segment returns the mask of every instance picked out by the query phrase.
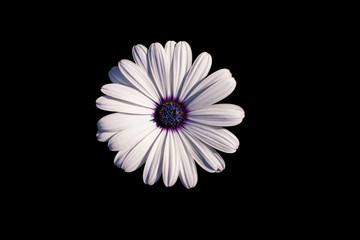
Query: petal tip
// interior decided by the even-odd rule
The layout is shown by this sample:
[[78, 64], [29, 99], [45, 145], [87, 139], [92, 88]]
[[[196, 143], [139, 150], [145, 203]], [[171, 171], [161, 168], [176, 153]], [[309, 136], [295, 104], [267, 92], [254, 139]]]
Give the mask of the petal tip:
[[101, 106], [102, 102], [104, 98], [104, 96], [100, 96], [100, 97], [96, 99], [95, 104], [96, 102], [96, 107], [100, 109], [102, 109]]
[[162, 43], [157, 42], [153, 43], [152, 43], [149, 48], [149, 49], [152, 48], [156, 48], [154, 47], [159, 48], [162, 47], [160, 48], [164, 47], [160, 44]]

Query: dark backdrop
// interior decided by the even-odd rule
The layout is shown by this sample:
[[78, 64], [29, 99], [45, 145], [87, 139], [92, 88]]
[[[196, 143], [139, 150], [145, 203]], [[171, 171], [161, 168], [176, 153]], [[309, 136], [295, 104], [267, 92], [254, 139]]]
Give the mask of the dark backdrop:
[[[3, 138], [13, 137], [3, 148], [13, 147], [10, 153], [2, 158], [2, 163], [15, 164], [12, 172], [3, 164], [3, 186], [7, 191], [2, 192], [4, 211], [11, 213], [3, 219], [17, 228], [11, 233], [44, 233], [71, 235], [78, 232], [81, 237], [87, 234], [96, 239], [103, 239], [108, 230], [114, 230], [117, 237], [137, 236], [141, 233], [158, 236], [190, 235], [194, 229], [214, 237], [228, 238], [223, 235], [231, 231], [230, 237], [241, 236], [246, 232], [254, 236], [262, 233], [267, 236], [284, 234], [286, 229], [297, 235], [318, 227], [322, 219], [332, 215], [333, 203], [329, 199], [339, 193], [333, 191], [333, 186], [341, 186], [339, 171], [325, 169], [330, 159], [321, 155], [334, 152], [323, 140], [324, 136], [335, 144], [344, 140], [331, 137], [337, 121], [344, 109], [332, 103], [339, 102], [338, 91], [327, 89], [332, 76], [336, 64], [325, 66], [334, 59], [334, 46], [345, 52], [344, 45], [328, 39], [347, 38], [332, 29], [336, 27], [343, 29], [342, 18], [335, 9], [326, 9], [329, 4], [277, 3], [209, 1], [205, 2], [168, 1], [162, 4], [154, 1], [119, 1], [115, 4], [97, 1], [80, 4], [62, 2], [19, 4], [12, 9], [4, 8], [9, 15], [3, 23], [3, 50], [11, 55], [2, 57], [7, 64], [2, 67], [12, 73], [2, 79], [3, 100], [3, 119], [12, 122], [15, 126], [3, 124], [3, 130], [10, 130], [12, 134], [3, 134]], [[235, 91], [222, 101], [237, 104], [245, 110], [245, 118], [240, 125], [229, 128], [240, 140], [240, 147], [235, 154], [222, 154], [226, 164], [225, 171], [213, 175], [197, 167], [199, 179], [196, 188], [188, 190], [179, 181], [171, 188], [164, 187], [161, 179], [153, 186], [144, 185], [142, 178], [143, 167], [131, 173], [126, 173], [113, 164], [115, 153], [108, 150], [107, 144], [96, 140], [97, 120], [109, 113], [96, 108], [95, 100], [102, 95], [100, 87], [110, 82], [107, 75], [109, 70], [122, 59], [132, 59], [131, 48], [136, 44], [148, 45], [157, 41], [164, 45], [168, 40], [186, 41], [191, 45], [194, 58], [204, 50], [212, 55], [213, 62], [210, 73], [222, 68], [228, 68], [238, 83]], [[20, 114], [13, 119], [6, 106]], [[336, 87], [343, 79], [343, 75], [332, 82]], [[338, 167], [344, 157], [334, 158]], [[320, 197], [328, 188], [331, 194]], [[170, 230], [172, 235], [167, 234], [162, 230]], [[8, 88], [9, 81], [16, 86]], [[337, 176], [332, 182], [330, 175]], [[154, 224], [153, 228], [142, 230]]]
[[[56, 180], [52, 184], [53, 193], [63, 202], [87, 211], [109, 212], [113, 210], [140, 209], [152, 210], [169, 206], [174, 210], [179, 206], [194, 207], [199, 211], [211, 213], [222, 212], [235, 215], [244, 214], [249, 218], [254, 218], [261, 212], [273, 213], [297, 206], [297, 210], [308, 200], [301, 195], [307, 180], [307, 173], [302, 172], [307, 160], [301, 150], [306, 148], [306, 142], [299, 146], [297, 137], [304, 129], [298, 120], [307, 121], [301, 104], [306, 98], [301, 91], [306, 87], [302, 70], [308, 66], [304, 60], [310, 40], [307, 35], [302, 35], [304, 18], [292, 17], [293, 11], [268, 11], [265, 5], [249, 9], [224, 7], [207, 11], [195, 9], [187, 14], [173, 16], [169, 12], [164, 15], [145, 12], [125, 16], [122, 12], [116, 15], [105, 12], [83, 12], [78, 16], [76, 11], [71, 12], [70, 19], [65, 25], [60, 21], [51, 26], [55, 28], [46, 39], [56, 39], [48, 48], [51, 57], [49, 61], [57, 56], [55, 69], [52, 73], [64, 88], [58, 101], [63, 108], [63, 112], [53, 111], [54, 118], [62, 120], [55, 130], [67, 139], [56, 147], [56, 154], [62, 159], [46, 172], [46, 176]], [[228, 128], [240, 139], [240, 147], [235, 154], [220, 153], [225, 160], [226, 168], [222, 173], [211, 174], [197, 166], [199, 179], [195, 188], [189, 190], [182, 186], [180, 180], [171, 188], [164, 187], [161, 179], [153, 186], [144, 185], [142, 178], [143, 167], [131, 173], [126, 173], [112, 164], [116, 153], [109, 151], [106, 144], [96, 140], [97, 120], [109, 113], [96, 108], [95, 100], [102, 95], [100, 88], [109, 82], [108, 71], [122, 59], [132, 59], [131, 50], [133, 45], [142, 44], [149, 48], [150, 43], [159, 42], [164, 45], [168, 40], [187, 41], [192, 48], [193, 58], [205, 51], [212, 55], [213, 62], [210, 73], [222, 68], [228, 68], [238, 83], [234, 92], [221, 102], [237, 104], [245, 110], [245, 118], [240, 125]]]
[[[89, 155], [84, 159], [84, 169], [95, 185], [95, 189], [110, 195], [128, 192], [134, 194], [145, 193], [168, 194], [178, 192], [186, 195], [193, 194], [207, 193], [217, 196], [224, 194], [229, 198], [250, 198], [249, 201], [258, 201], [262, 198], [288, 190], [289, 184], [283, 176], [291, 175], [291, 169], [282, 171], [291, 159], [283, 159], [289, 150], [287, 146], [289, 142], [283, 133], [289, 134], [293, 129], [284, 130], [289, 127], [288, 120], [292, 114], [287, 110], [291, 104], [286, 97], [292, 93], [287, 89], [288, 81], [287, 76], [291, 70], [292, 66], [288, 55], [291, 54], [289, 43], [284, 40], [284, 30], [256, 24], [250, 26], [245, 26], [239, 23], [234, 28], [216, 31], [197, 29], [187, 32], [170, 31], [168, 33], [157, 30], [155, 34], [149, 35], [136, 32], [120, 32], [103, 33], [115, 29], [97, 28], [89, 36], [102, 34], [102, 38], [90, 39], [86, 51], [80, 60], [84, 73], [78, 81], [85, 83], [91, 87], [86, 94], [86, 109], [92, 114], [86, 123], [89, 127], [89, 139], [85, 139], [92, 144], [85, 152]], [[172, 188], [166, 188], [163, 184], [161, 179], [153, 186], [144, 185], [142, 178], [142, 168], [132, 173], [127, 173], [113, 165], [113, 159], [116, 153], [109, 151], [106, 144], [97, 141], [95, 135], [97, 128], [96, 123], [100, 118], [109, 113], [95, 108], [95, 100], [102, 95], [100, 91], [101, 86], [110, 82], [107, 75], [108, 70], [122, 59], [132, 59], [131, 50], [132, 46], [139, 43], [147, 47], [154, 42], [159, 42], [164, 45], [168, 40], [187, 41], [192, 48], [194, 58], [203, 51], [211, 53], [213, 61], [210, 73], [222, 68], [229, 68], [237, 82], [236, 90], [228, 97], [222, 101], [239, 105], [245, 110], [245, 118], [240, 125], [228, 128], [240, 139], [240, 146], [237, 152], [233, 154], [221, 154], [226, 161], [226, 169], [220, 174], [210, 174], [198, 167], [199, 179], [197, 186], [190, 190], [185, 189], [179, 180]], [[204, 31], [200, 33], [195, 30]]]

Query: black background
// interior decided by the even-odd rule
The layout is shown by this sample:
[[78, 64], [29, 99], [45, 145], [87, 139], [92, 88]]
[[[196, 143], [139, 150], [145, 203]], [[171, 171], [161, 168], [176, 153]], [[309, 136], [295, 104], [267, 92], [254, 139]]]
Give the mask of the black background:
[[[45, 27], [47, 16], [36, 22], [44, 25], [41, 36], [32, 49], [36, 55], [39, 45], [44, 51], [40, 63], [48, 68], [47, 81], [56, 81], [54, 85], [46, 85], [54, 91], [44, 91], [40, 98], [42, 102], [49, 95], [57, 100], [51, 102], [54, 108], [44, 110], [47, 117], [42, 123], [42, 128], [53, 129], [41, 136], [42, 147], [52, 152], [38, 165], [42, 168], [36, 184], [46, 196], [40, 203], [52, 202], [61, 210], [75, 209], [84, 217], [99, 214], [105, 218], [118, 216], [129, 210], [131, 214], [126, 217], [136, 217], [135, 212], [148, 212], [166, 217], [189, 213], [195, 223], [198, 216], [205, 214], [215, 221], [222, 221], [225, 216], [238, 217], [251, 223], [259, 218], [267, 222], [280, 214], [283, 220], [304, 210], [311, 199], [302, 193], [308, 190], [311, 164], [307, 154], [308, 142], [299, 142], [299, 136], [308, 130], [304, 122], [309, 121], [306, 116], [304, 106], [311, 92], [307, 90], [311, 83], [306, 72], [315, 65], [309, 59], [309, 50], [315, 39], [306, 21], [309, 16], [291, 7], [284, 11], [276, 6], [258, 5], [250, 8], [240, 5], [212, 6], [208, 9], [183, 6], [177, 6], [176, 11], [153, 10], [148, 6], [130, 6], [119, 8], [108, 5], [101, 9], [94, 5], [67, 9], [51, 17], [57, 19]], [[108, 71], [122, 59], [132, 59], [131, 47], [139, 43], [149, 48], [151, 43], [158, 42], [164, 45], [168, 40], [187, 41], [192, 48], [193, 58], [205, 51], [212, 55], [211, 73], [222, 68], [228, 68], [238, 83], [234, 92], [221, 102], [237, 104], [245, 110], [245, 118], [240, 125], [228, 128], [240, 139], [240, 147], [234, 155], [221, 153], [227, 166], [222, 173], [211, 174], [197, 166], [199, 179], [195, 188], [187, 190], [179, 181], [172, 187], [165, 187], [161, 178], [153, 187], [143, 183], [142, 175], [143, 167], [131, 173], [126, 173], [112, 164], [116, 153], [109, 151], [106, 144], [96, 140], [97, 120], [110, 113], [96, 108], [95, 100], [102, 95], [100, 88], [109, 82]], [[56, 135], [58, 142], [48, 141]], [[220, 213], [220, 218], [210, 217]]]
[[[14, 87], [3, 86], [3, 92], [14, 94], [2, 104], [21, 114], [14, 122], [17, 126], [3, 125], [3, 129], [11, 131], [12, 139], [3, 138], [13, 147], [1, 163], [14, 165], [14, 171], [9, 172], [7, 167], [3, 167], [4, 187], [3, 199], [9, 201], [3, 207], [10, 212], [7, 222], [16, 226], [15, 231], [29, 233], [22, 228], [30, 225], [30, 230], [40, 234], [50, 230], [52, 235], [76, 233], [104, 236], [104, 227], [123, 237], [122, 233], [137, 235], [142, 232], [166, 236], [163, 230], [171, 230], [173, 234], [188, 234], [195, 229], [215, 237], [229, 233], [273, 236], [284, 235], [290, 230], [291, 236], [306, 235], [306, 231], [318, 228], [323, 219], [333, 214], [330, 198], [337, 193], [322, 194], [340, 184], [335, 182], [339, 175], [339, 170], [328, 170], [329, 160], [323, 153], [333, 154], [331, 146], [323, 143], [324, 136], [337, 144], [338, 140], [331, 136], [336, 121], [345, 110], [333, 107], [340, 98], [335, 90], [328, 88], [331, 75], [336, 72], [329, 63], [334, 59], [333, 41], [337, 34], [332, 28], [342, 28], [337, 11], [322, 4], [250, 3], [229, 4], [225, 1], [200, 3], [170, 2], [163, 4], [154, 2], [142, 3], [136, 2], [70, 4], [58, 3], [18, 5], [4, 23], [3, 48], [12, 55], [4, 58], [11, 74], [3, 83], [14, 83]], [[188, 190], [179, 181], [171, 188], [164, 187], [161, 179], [153, 186], [144, 185], [142, 178], [143, 167], [131, 173], [126, 173], [113, 164], [114, 152], [109, 151], [106, 144], [96, 140], [97, 120], [109, 113], [96, 108], [95, 100], [102, 95], [100, 87], [110, 82], [107, 75], [109, 70], [122, 59], [132, 59], [131, 48], [136, 44], [148, 45], [157, 41], [164, 45], [168, 40], [187, 41], [192, 48], [194, 58], [204, 50], [212, 55], [213, 62], [210, 73], [222, 68], [228, 68], [238, 83], [235, 91], [222, 101], [239, 105], [245, 110], [245, 118], [240, 125], [229, 128], [240, 140], [240, 147], [235, 154], [222, 154], [226, 164], [225, 171], [213, 175], [198, 167], [199, 180], [195, 188]], [[335, 168], [344, 160], [343, 156], [336, 160]], [[345, 77], [334, 80], [336, 88]], [[20, 104], [13, 107], [10, 103], [17, 99]], [[337, 176], [332, 180], [326, 174]], [[8, 115], [4, 114], [3, 119], [8, 120]]]
[[[81, 94], [79, 111], [87, 115], [86, 122], [79, 122], [80, 129], [86, 127], [87, 134], [82, 139], [87, 145], [82, 158], [73, 163], [90, 184], [84, 187], [92, 191], [107, 195], [160, 194], [179, 194], [188, 195], [205, 193], [226, 198], [237, 198], [250, 197], [249, 201], [261, 201], [262, 197], [287, 191], [289, 183], [286, 179], [293, 169], [283, 171], [290, 160], [284, 158], [288, 151], [289, 142], [285, 135], [292, 131], [288, 119], [292, 117], [288, 107], [295, 104], [289, 98], [293, 84], [287, 79], [294, 66], [292, 54], [299, 51], [298, 46], [292, 40], [296, 37], [288, 24], [283, 21], [268, 21], [262, 18], [229, 18], [228, 22], [212, 20], [205, 21], [202, 16], [189, 22], [176, 21], [169, 26], [162, 22], [151, 22], [140, 27], [138, 23], [126, 19], [96, 20], [79, 26], [79, 31], [68, 41], [72, 44], [70, 60], [76, 74], [75, 85], [83, 87]], [[142, 44], [147, 47], [154, 42], [160, 42], [163, 46], [168, 40], [187, 41], [192, 48], [194, 58], [205, 51], [212, 55], [213, 62], [210, 73], [222, 68], [228, 68], [237, 82], [237, 87], [231, 95], [222, 101], [239, 105], [245, 110], [245, 119], [240, 125], [229, 128], [240, 140], [240, 147], [235, 154], [221, 154], [226, 162], [226, 169], [220, 174], [210, 174], [198, 167], [199, 180], [195, 189], [186, 190], [179, 180], [171, 189], [164, 186], [161, 179], [153, 186], [144, 185], [142, 178], [142, 168], [132, 173], [127, 173], [113, 165], [113, 159], [116, 153], [108, 150], [106, 143], [98, 142], [95, 135], [97, 130], [96, 124], [99, 119], [109, 113], [96, 108], [95, 100], [102, 95], [100, 90], [101, 86], [110, 82], [107, 75], [108, 71], [122, 59], [132, 59], [131, 50], [133, 45]]]
[[[292, 143], [288, 137], [291, 132], [297, 132], [296, 128], [291, 122], [292, 110], [297, 105], [290, 97], [294, 92], [293, 82], [290, 85], [288, 78], [297, 78], [292, 71], [294, 66], [292, 55], [297, 47], [292, 41], [293, 36], [287, 25], [283, 26], [275, 22], [258, 21], [255, 19], [247, 24], [240, 21], [226, 25], [215, 25], [213, 21], [209, 26], [199, 20], [194, 20], [195, 26], [188, 23], [170, 26], [154, 24], [143, 32], [134, 27], [122, 29], [121, 24], [116, 28], [117, 24], [90, 28], [87, 36], [79, 44], [88, 46], [80, 60], [82, 68], [87, 72], [77, 80], [91, 86], [91, 91], [87, 89], [85, 107], [92, 115], [84, 124], [89, 127], [86, 142], [92, 143], [84, 152], [83, 160], [80, 168], [87, 178], [85, 182], [93, 184], [86, 186], [88, 190], [105, 196], [156, 195], [199, 196], [206, 194], [216, 199], [220, 197], [224, 201], [244, 201], [252, 204], [272, 201], [272, 198], [291, 194], [294, 186], [293, 177], [297, 172], [294, 163], [297, 153], [291, 151]], [[161, 179], [153, 186], [144, 185], [142, 178], [143, 167], [132, 173], [127, 173], [113, 165], [113, 159], [116, 153], [109, 151], [106, 144], [97, 141], [95, 135], [97, 130], [96, 123], [100, 118], [109, 113], [95, 108], [95, 100], [102, 95], [100, 91], [101, 86], [110, 82], [107, 75], [108, 70], [122, 59], [132, 59], [131, 49], [134, 44], [142, 44], [147, 47], [154, 42], [159, 42], [164, 45], [168, 40], [187, 41], [192, 48], [194, 58], [205, 51], [211, 54], [213, 61], [210, 73], [222, 68], [229, 68], [237, 82], [237, 87], [231, 95], [222, 101], [239, 105], [245, 110], [245, 119], [240, 125], [229, 128], [240, 140], [240, 147], [235, 154], [221, 154], [226, 162], [226, 169], [218, 174], [211, 174], [198, 167], [199, 180], [195, 189], [186, 190], [179, 180], [171, 189], [164, 186]]]
[[[248, 181], [244, 177], [247, 173], [242, 165], [247, 164], [245, 156], [250, 153], [246, 153], [246, 147], [249, 143], [242, 144], [238, 151], [234, 154], [221, 154], [226, 161], [227, 167], [221, 174], [211, 174], [198, 167], [199, 179], [197, 186], [193, 189], [188, 190], [183, 187], [179, 180], [172, 188], [166, 188], [163, 184], [161, 179], [153, 186], [144, 185], [142, 178], [142, 168], [135, 172], [127, 174], [113, 165], [113, 159], [116, 153], [110, 152], [107, 148], [106, 143], [97, 142], [94, 137], [95, 144], [93, 149], [95, 158], [92, 162], [97, 170], [101, 170], [114, 189], [121, 189], [127, 191], [152, 192], [162, 194], [176, 192], [184, 192], [184, 194], [188, 194], [192, 192], [199, 193], [203, 191], [208, 192], [221, 192], [233, 189], [241, 188], [241, 182]], [[247, 107], [247, 99], [252, 96], [246, 94], [246, 82], [243, 87], [241, 69], [245, 67], [238, 56], [243, 51], [237, 45], [231, 44], [226, 46], [219, 42], [206, 41], [206, 39], [173, 39], [176, 41], [184, 40], [188, 42], [193, 50], [194, 58], [202, 52], [207, 51], [213, 56], [213, 64], [210, 72], [214, 72], [218, 69], [227, 68], [231, 70], [234, 77], [238, 80], [236, 90], [226, 99], [221, 102], [235, 103], [243, 107], [251, 116], [250, 103]], [[94, 84], [94, 100], [103, 94], [100, 91], [101, 86], [109, 82], [106, 67], [116, 65], [119, 59], [132, 59], [131, 53], [131, 49], [134, 44], [140, 43], [148, 47], [153, 42], [159, 42], [164, 45], [168, 39], [135, 39], [123, 41], [119, 40], [113, 45], [118, 45], [118, 51], [110, 49], [106, 50], [103, 56], [105, 62], [104, 67], [97, 78], [93, 80]], [[242, 143], [244, 138], [247, 134], [246, 129], [249, 124], [246, 120], [239, 126], [228, 128], [237, 135]], [[95, 122], [107, 113], [97, 109], [93, 109]], [[94, 130], [96, 133], [96, 124], [94, 124]], [[218, 48], [214, 47], [214, 42]], [[103, 76], [100, 75], [103, 71]], [[241, 151], [244, 147], [244, 152]]]

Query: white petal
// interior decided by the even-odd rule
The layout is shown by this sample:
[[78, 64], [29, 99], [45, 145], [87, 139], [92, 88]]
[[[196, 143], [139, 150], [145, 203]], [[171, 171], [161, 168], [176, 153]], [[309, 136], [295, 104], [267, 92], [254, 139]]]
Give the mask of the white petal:
[[135, 126], [130, 127], [119, 132], [110, 139], [108, 143], [108, 146], [111, 151], [122, 151], [127, 149], [135, 145], [156, 128], [156, 124], [148, 122], [150, 123], [145, 123], [139, 124]]
[[124, 157], [129, 150], [128, 148], [127, 150], [121, 151], [119, 151], [116, 155], [114, 159], [114, 165], [118, 166], [117, 167], [121, 168], [122, 165], [125, 159]]
[[232, 104], [217, 104], [189, 112], [188, 119], [203, 124], [215, 126], [233, 126], [239, 124], [243, 120], [244, 116], [244, 110], [240, 107], [236, 105]]
[[174, 138], [174, 134], [172, 131], [168, 131], [166, 137], [165, 143], [164, 145], [163, 162], [162, 171], [163, 181], [166, 187], [172, 186], [175, 184], [179, 175], [180, 159], [178, 152], [176, 148], [177, 147]]
[[137, 90], [133, 88], [124, 85], [118, 84], [105, 84], [101, 89], [102, 92], [107, 95], [118, 99], [149, 108], [153, 109], [156, 105], [154, 103], [154, 102]]
[[154, 80], [161, 95], [161, 96], [165, 97], [169, 96], [170, 92], [170, 84], [169, 73], [170, 67], [167, 55], [166, 54], [164, 49], [160, 43], [153, 43], [149, 48], [147, 58], [148, 56], [149, 69], [152, 76]]
[[203, 143], [192, 135], [190, 132], [185, 129], [182, 130], [184, 131], [179, 131], [180, 136], [183, 141], [185, 148], [190, 152], [192, 156], [199, 165], [205, 170], [209, 172], [218, 172], [222, 171], [225, 167], [225, 163], [224, 161], [218, 152], [214, 149]]
[[103, 97], [99, 97], [96, 101], [96, 106], [100, 109], [107, 111], [117, 112], [121, 113], [142, 114], [147, 114], [151, 115], [153, 113], [153, 109], [148, 108], [137, 105], [132, 104], [128, 102], [126, 102], [107, 96], [101, 96]]
[[101, 131], [99, 130], [96, 135], [98, 140], [98, 141], [102, 142], [106, 142], [107, 141], [113, 136], [117, 133], [117, 131], [111, 132]]
[[114, 66], [116, 67], [112, 67], [110, 71], [109, 70], [108, 75], [110, 79], [113, 83], [118, 83], [126, 86], [133, 87], [134, 87], [122, 74], [119, 69], [118, 66]]
[[143, 179], [144, 183], [151, 185], [152, 185], [157, 182], [161, 175], [162, 167], [162, 157], [164, 149], [164, 142], [166, 134], [166, 131], [161, 131], [161, 132], [156, 140], [153, 145], [147, 157], [143, 173]]
[[191, 150], [186, 149], [186, 148], [183, 142], [180, 137], [180, 135], [176, 133], [174, 136], [175, 136], [177, 144], [177, 150], [179, 151], [180, 159], [180, 165], [179, 176], [182, 183], [187, 189], [192, 188], [196, 185], [198, 180], [198, 176], [195, 163], [191, 154]]
[[173, 59], [174, 51], [176, 44], [176, 42], [174, 41], [168, 41], [165, 45], [165, 53], [169, 63], [168, 65], [169, 67], [169, 80], [170, 84], [168, 85], [170, 88], [171, 89], [167, 89], [169, 93], [169, 96], [174, 96], [174, 92], [173, 91], [174, 85], [172, 77], [172, 69]]
[[174, 50], [176, 43], [175, 41], [168, 41], [165, 45], [165, 52], [168, 58], [168, 60], [170, 64], [171, 65], [173, 58]]
[[147, 51], [147, 48], [144, 46], [140, 44], [133, 46], [132, 50], [132, 54], [135, 62], [142, 68], [146, 71], [144, 72], [148, 72]]
[[180, 87], [179, 94], [179, 98], [182, 99], [188, 94], [186, 93], [192, 89], [192, 88], [206, 77], [211, 67], [212, 61], [211, 55], [205, 52], [199, 55], [195, 60], [193, 64], [189, 70], [185, 78]]
[[173, 95], [177, 98], [179, 93], [178, 93], [180, 85], [184, 80], [184, 78], [189, 70], [191, 66], [192, 62], [192, 52], [190, 47], [188, 43], [183, 41], [177, 43], [174, 50], [173, 63], [172, 67], [173, 89]]
[[145, 70], [136, 64], [128, 60], [121, 60], [118, 65], [121, 73], [128, 81], [140, 91], [145, 94], [151, 99], [156, 102], [160, 99], [160, 96], [157, 91], [152, 81], [149, 77]]
[[185, 101], [189, 99], [190, 102], [194, 97], [198, 95], [205, 90], [210, 86], [216, 82], [218, 81], [222, 81], [232, 76], [230, 71], [227, 69], [221, 69], [217, 71], [208, 76], [202, 81], [195, 85], [194, 86], [192, 89], [190, 89], [186, 95], [183, 100]]
[[136, 125], [141, 124], [152, 121], [152, 117], [149, 115], [142, 115], [128, 114], [118, 113], [114, 113], [105, 116], [99, 120], [97, 124], [100, 131], [116, 131], [123, 130], [129, 127]]
[[146, 161], [149, 151], [150, 151], [155, 139], [157, 138], [161, 131], [159, 128], [155, 128], [152, 132], [145, 137], [137, 144], [134, 147], [127, 150], [118, 155], [115, 164], [119, 167], [120, 167], [125, 170], [123, 171], [130, 172], [134, 171], [137, 169]]
[[189, 99], [185, 101], [185, 102], [190, 110], [191, 111], [209, 106], [223, 99], [232, 93], [236, 86], [236, 82], [234, 78], [230, 77], [222, 81], [218, 81], [216, 82], [212, 85], [205, 89], [203, 89], [195, 94], [193, 99]]
[[187, 129], [196, 137], [206, 144], [219, 150], [223, 152], [230, 153], [235, 153], [239, 145], [239, 141], [236, 136], [226, 129], [219, 127], [214, 127], [196, 123], [189, 121], [186, 126], [186, 130]]

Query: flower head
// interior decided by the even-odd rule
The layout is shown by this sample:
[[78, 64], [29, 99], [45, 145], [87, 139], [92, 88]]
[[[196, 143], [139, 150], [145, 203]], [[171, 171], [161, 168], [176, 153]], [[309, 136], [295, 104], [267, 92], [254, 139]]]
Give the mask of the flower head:
[[130, 173], [144, 164], [143, 179], [146, 184], [152, 185], [162, 176], [165, 186], [173, 186], [179, 177], [185, 188], [193, 188], [197, 183], [198, 178], [195, 162], [208, 172], [220, 172], [226, 167], [223, 159], [215, 149], [227, 153], [234, 153], [240, 145], [237, 137], [223, 127], [238, 125], [244, 117], [244, 112], [241, 107], [231, 104], [214, 104], [226, 97], [234, 90], [236, 83], [229, 70], [225, 69], [218, 70], [208, 76], [212, 61], [211, 56], [205, 52], [201, 54], [192, 62], [192, 53], [189, 44], [183, 41], [177, 43], [169, 40], [164, 47], [158, 43], [153, 43], [148, 49], [142, 45], [135, 45], [132, 52], [135, 62], [127, 60], [121, 60], [117, 67], [113, 67], [109, 72], [109, 78], [114, 83], [104, 85], [101, 90], [105, 95], [96, 100], [97, 107], [103, 110], [115, 112], [104, 117], [99, 120], [97, 137], [99, 141], [108, 141], [109, 150], [118, 151], [115, 157], [115, 165]]

